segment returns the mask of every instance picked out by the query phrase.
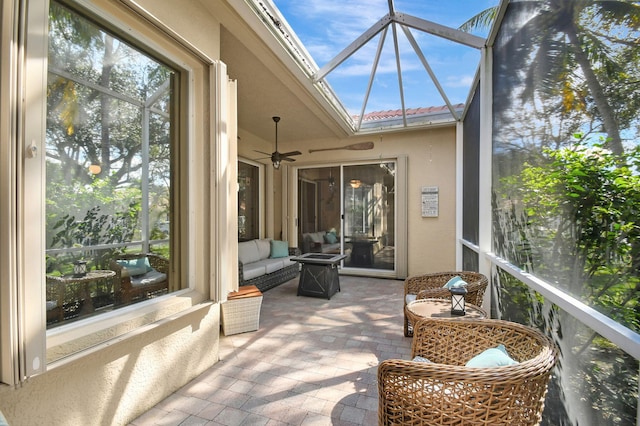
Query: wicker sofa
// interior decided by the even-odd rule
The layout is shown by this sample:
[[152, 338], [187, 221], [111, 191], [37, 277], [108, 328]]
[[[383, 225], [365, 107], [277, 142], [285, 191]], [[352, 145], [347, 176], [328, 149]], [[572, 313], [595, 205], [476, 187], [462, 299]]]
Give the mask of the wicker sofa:
[[[536, 425], [540, 423], [551, 372], [557, 360], [558, 352], [552, 341], [537, 330], [515, 323], [501, 320], [435, 319], [422, 319], [415, 324], [411, 360], [391, 359], [382, 361], [378, 366], [379, 425], [473, 425], [482, 426], [505, 425]], [[473, 367], [465, 365], [484, 351], [502, 344], [515, 363], [477, 366]]]
[[277, 286], [298, 276], [299, 272], [299, 264], [290, 258], [300, 253], [297, 248], [287, 247], [285, 253], [281, 253], [275, 254], [274, 248], [286, 242], [271, 240], [273, 239], [256, 239], [238, 243], [239, 282], [239, 286], [254, 285], [262, 292]]
[[307, 253], [311, 252], [318, 253], [340, 253], [340, 237], [335, 234], [335, 232], [327, 231], [318, 231], [320, 232], [306, 233], [302, 234], [302, 253]]

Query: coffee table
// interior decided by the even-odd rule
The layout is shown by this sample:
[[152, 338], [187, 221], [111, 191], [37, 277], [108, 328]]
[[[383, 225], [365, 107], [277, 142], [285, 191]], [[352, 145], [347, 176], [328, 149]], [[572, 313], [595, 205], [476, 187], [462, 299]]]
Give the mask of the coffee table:
[[410, 325], [414, 324], [419, 320], [424, 318], [437, 319], [481, 319], [488, 318], [487, 312], [480, 307], [470, 304], [465, 305], [466, 314], [463, 316], [451, 315], [451, 301], [444, 299], [419, 299], [406, 304], [405, 311]]
[[303, 254], [290, 259], [302, 264], [302, 268], [299, 280], [297, 295], [317, 297], [325, 297], [329, 300], [340, 289], [338, 269], [338, 263], [348, 256], [339, 254], [310, 253]]

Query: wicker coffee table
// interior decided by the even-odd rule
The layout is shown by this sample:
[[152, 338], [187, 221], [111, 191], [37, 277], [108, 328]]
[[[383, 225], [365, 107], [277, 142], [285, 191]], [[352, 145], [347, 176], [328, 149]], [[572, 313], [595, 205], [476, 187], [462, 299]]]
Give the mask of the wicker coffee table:
[[440, 299], [419, 299], [406, 304], [405, 311], [410, 324], [414, 324], [419, 320], [424, 318], [439, 319], [449, 319], [453, 318], [464, 319], [481, 319], [488, 318], [488, 314], [482, 308], [467, 303], [465, 308], [466, 312], [465, 316], [451, 315], [451, 304], [450, 300]]

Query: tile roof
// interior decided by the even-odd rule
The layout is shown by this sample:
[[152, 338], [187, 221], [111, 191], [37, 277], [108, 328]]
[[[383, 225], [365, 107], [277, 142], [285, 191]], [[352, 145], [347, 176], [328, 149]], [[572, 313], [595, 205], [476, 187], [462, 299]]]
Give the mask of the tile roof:
[[[383, 120], [387, 120], [395, 118], [402, 118], [402, 109], [398, 109], [394, 110], [377, 111], [364, 114], [363, 122]], [[423, 116], [435, 114], [440, 114], [450, 112], [446, 104], [441, 106], [437, 106], [414, 108], [410, 108], [406, 109], [406, 115], [407, 117], [419, 115]], [[464, 109], [464, 104], [460, 103], [452, 106], [457, 111]], [[353, 115], [354, 120], [356, 120], [360, 117], [357, 115]]]

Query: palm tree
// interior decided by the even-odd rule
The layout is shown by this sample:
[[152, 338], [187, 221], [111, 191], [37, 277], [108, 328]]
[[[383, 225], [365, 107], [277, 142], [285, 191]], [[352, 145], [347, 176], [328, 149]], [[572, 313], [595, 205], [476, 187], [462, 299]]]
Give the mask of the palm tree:
[[[620, 80], [622, 66], [611, 57], [611, 47], [615, 45], [627, 46], [633, 49], [640, 47], [637, 39], [630, 40], [616, 37], [613, 31], [609, 32], [598, 30], [620, 27], [636, 32], [640, 26], [640, 5], [636, 2], [620, 0], [542, 0], [510, 3], [508, 8], [517, 8], [516, 13], [531, 14], [521, 30], [534, 38], [513, 46], [510, 67], [517, 63], [526, 69], [524, 80], [525, 84], [524, 101], [534, 96], [534, 79], [540, 79], [543, 83], [541, 90], [558, 93], [558, 82], [562, 83], [563, 106], [576, 106], [576, 99], [582, 99], [581, 108], [587, 102], [577, 86], [569, 81], [570, 74], [585, 81], [595, 106], [594, 115], [602, 121], [603, 130], [608, 136], [607, 145], [615, 155], [624, 153], [616, 109], [608, 100], [604, 88], [609, 81]], [[459, 28], [466, 31], [480, 27], [488, 27], [498, 13], [498, 6], [486, 10], [468, 20]]]

